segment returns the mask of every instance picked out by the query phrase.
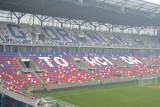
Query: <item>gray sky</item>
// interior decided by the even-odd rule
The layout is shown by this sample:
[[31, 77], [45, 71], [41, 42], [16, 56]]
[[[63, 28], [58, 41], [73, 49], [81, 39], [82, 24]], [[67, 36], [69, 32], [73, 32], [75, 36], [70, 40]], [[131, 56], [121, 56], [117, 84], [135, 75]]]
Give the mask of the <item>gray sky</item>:
[[154, 3], [159, 4], [160, 4], [160, 0], [144, 0], [147, 1]]

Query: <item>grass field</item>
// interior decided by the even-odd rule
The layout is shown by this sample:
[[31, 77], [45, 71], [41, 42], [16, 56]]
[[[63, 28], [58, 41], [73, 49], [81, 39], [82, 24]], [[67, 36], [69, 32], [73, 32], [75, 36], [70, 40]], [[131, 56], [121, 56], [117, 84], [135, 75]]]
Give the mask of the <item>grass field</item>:
[[[58, 101], [66, 102], [70, 103], [74, 105], [74, 107], [160, 107], [160, 84], [156, 86], [147, 86], [141, 87], [137, 85], [133, 84], [125, 84], [121, 85], [104, 86], [100, 86], [87, 88], [76, 89], [59, 91], [57, 92], [52, 92], [44, 93], [43, 95], [50, 97], [52, 97]], [[63, 107], [65, 106], [60, 106]]]

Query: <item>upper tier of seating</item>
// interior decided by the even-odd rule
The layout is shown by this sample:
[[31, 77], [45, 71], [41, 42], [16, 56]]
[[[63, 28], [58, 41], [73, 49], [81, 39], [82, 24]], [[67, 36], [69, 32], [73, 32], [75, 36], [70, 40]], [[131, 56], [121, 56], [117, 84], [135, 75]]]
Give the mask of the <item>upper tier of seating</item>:
[[[160, 60], [159, 56], [153, 55], [147, 55], [143, 56], [126, 54], [127, 55], [113, 54], [89, 54], [85, 53], [77, 54], [55, 53], [22, 53], [22, 55], [25, 59], [29, 59], [33, 60], [38, 67], [39, 67], [40, 71], [49, 71], [47, 72], [39, 72], [37, 73], [39, 76], [45, 83], [50, 84], [57, 84], [72, 83], [79, 82], [96, 80], [105, 79], [110, 79], [120, 77], [126, 77], [141, 76], [153, 74], [159, 74], [160, 72]], [[20, 59], [20, 55], [17, 53], [0, 53], [0, 78], [2, 81], [4, 87], [10, 90], [12, 90], [16, 92], [25, 88], [29, 86], [34, 86], [43, 85], [43, 84], [35, 74], [31, 72], [27, 73], [20, 73], [16, 71], [23, 71], [24, 69], [22, 65], [18, 62], [18, 59]], [[80, 64], [79, 62], [75, 62], [77, 59], [85, 61], [83, 63], [88, 66], [84, 69], [79, 69]]]
[[32, 36], [28, 28], [23, 28], [19, 25], [18, 25], [11, 23], [0, 23], [0, 38], [2, 43], [20, 43], [29, 44], [31, 43], [30, 39], [31, 41]]
[[64, 29], [53, 27], [49, 27], [43, 26], [45, 27], [36, 26], [32, 26], [21, 24], [22, 25], [17, 25], [13, 23], [9, 23], [1, 22], [0, 25], [0, 42], [2, 43], [6, 43], [25, 44], [40, 44], [40, 45], [44, 44], [48, 45], [77, 46], [97, 46], [110, 47], [129, 48], [159, 48], [160, 44], [159, 46], [160, 42], [159, 37], [155, 36], [141, 35], [132, 35], [128, 34], [112, 33], [105, 32], [91, 31], [84, 30], [68, 29]]

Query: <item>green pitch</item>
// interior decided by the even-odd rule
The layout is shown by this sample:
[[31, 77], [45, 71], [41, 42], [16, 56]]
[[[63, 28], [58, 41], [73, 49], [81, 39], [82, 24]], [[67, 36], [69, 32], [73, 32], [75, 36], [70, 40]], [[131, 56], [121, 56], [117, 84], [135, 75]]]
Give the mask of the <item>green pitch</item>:
[[[70, 107], [160, 107], [160, 85], [154, 86], [155, 85], [151, 86], [139, 87], [138, 85], [132, 84], [124, 84], [122, 85], [103, 86], [99, 86], [88, 88], [74, 89], [65, 91], [51, 92], [43, 94], [44, 95], [50, 97], [57, 100], [61, 105], [65, 103], [69, 105], [74, 104]], [[60, 107], [64, 107], [64, 105], [63, 106]]]

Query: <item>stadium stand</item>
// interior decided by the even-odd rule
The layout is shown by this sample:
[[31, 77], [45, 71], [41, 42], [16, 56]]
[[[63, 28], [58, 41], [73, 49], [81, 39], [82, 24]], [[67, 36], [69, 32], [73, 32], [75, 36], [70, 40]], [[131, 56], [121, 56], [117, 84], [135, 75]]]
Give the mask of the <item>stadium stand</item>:
[[[69, 46], [97, 46], [110, 47], [129, 48], [158, 48], [160, 42], [158, 37], [157, 36], [153, 36], [143, 35], [142, 36], [136, 35], [115, 33], [88, 31], [79, 31], [75, 30], [58, 28], [52, 27], [46, 27], [32, 26], [21, 24], [23, 25], [17, 25], [13, 23], [12, 24], [10, 23], [1, 22], [0, 25], [0, 35], [2, 43], [6, 43], [23, 44], [43, 44], [50, 45]], [[44, 36], [43, 39], [41, 37], [37, 36], [37, 33], [42, 35]], [[81, 38], [79, 38], [79, 36], [84, 36]], [[75, 35], [79, 35], [78, 37]]]
[[[0, 78], [2, 86], [6, 89], [20, 94], [25, 93], [30, 93], [33, 91], [43, 90], [47, 90], [71, 87], [83, 86], [106, 83], [106, 80], [124, 78], [130, 78], [127, 80], [131, 80], [138, 76], [140, 77], [147, 76], [160, 73], [159, 61], [160, 61], [158, 54], [141, 54], [143, 55], [133, 54], [129, 53], [121, 54], [117, 52], [113, 53], [73, 53], [43, 52], [44, 53], [39, 52], [15, 53], [9, 53], [5, 52], [0, 54]], [[20, 45], [42, 45], [65, 46], [83, 46], [117, 48], [124, 48], [153, 49], [159, 48], [159, 37], [155, 36], [130, 34], [114, 33], [95, 31], [84, 30], [80, 30], [64, 28], [32, 26], [24, 24], [18, 25], [13, 23], [1, 22], [0, 25], [0, 39], [2, 43], [8, 43]]]
[[[37, 105], [43, 103], [42, 99], [32, 93], [36, 91], [50, 91], [56, 89], [62, 89], [85, 86], [104, 84], [114, 82], [120, 82], [136, 80], [142, 77], [153, 75], [156, 76], [160, 74], [160, 57], [159, 55], [160, 49], [159, 23], [159, 18], [158, 14], [159, 5], [151, 4], [149, 2], [141, 1], [124, 0], [123, 2], [108, 0], [108, 5], [105, 0], [94, 0], [96, 1], [82, 0], [79, 1], [75, 0], [48, 0], [49, 3], [37, 2], [35, 0], [36, 6], [33, 2], [32, 6], [28, 1], [25, 8], [23, 1], [19, 1], [20, 7], [24, 7], [18, 12], [14, 12], [14, 7], [16, 3], [12, 3], [5, 4], [6, 1], [0, 2], [0, 9], [4, 10], [4, 8], [10, 11], [7, 15], [7, 19], [10, 15], [11, 20], [17, 19], [17, 23], [11, 22], [0, 22], [0, 91], [0, 105], [2, 104], [1, 99], [9, 99], [5, 106], [20, 107], [31, 107]], [[31, 24], [20, 23], [23, 16], [27, 14], [28, 13], [32, 14], [33, 23]], [[150, 35], [149, 33], [141, 34], [141, 30], [149, 29], [147, 28], [153, 26], [154, 33]], [[47, 8], [36, 9], [37, 3], [38, 5]], [[41, 23], [37, 25], [35, 20], [37, 20]], [[66, 18], [60, 18], [56, 16], [63, 16]], [[55, 106], [42, 106], [45, 107], [57, 107]], [[148, 11], [146, 6], [151, 7]], [[130, 33], [125, 30], [131, 29]], [[47, 4], [51, 4], [50, 9]], [[20, 102], [15, 105], [16, 101]], [[11, 9], [7, 9], [9, 7], [13, 7]], [[22, 9], [24, 13], [20, 13]], [[2, 15], [0, 18], [6, 17]], [[119, 28], [119, 32], [115, 31]], [[45, 24], [48, 20], [48, 25]], [[72, 9], [75, 11], [70, 12]]]
[[[125, 77], [143, 76], [153, 74], [158, 74], [160, 71], [159, 63], [157, 63], [157, 59], [155, 59], [156, 56], [151, 55], [145, 56], [147, 57], [136, 55], [132, 55], [128, 54], [124, 55], [118, 54], [102, 54], [84, 53], [78, 54], [56, 53], [22, 53], [23, 58], [20, 58], [20, 55], [17, 53], [1, 53], [0, 55], [2, 60], [1, 61], [1, 72], [0, 76], [2, 80], [4, 89], [5, 88], [16, 92], [22, 91], [23, 89], [27, 89], [27, 87], [37, 86], [41, 85], [42, 86], [46, 84], [50, 85], [53, 84], [57, 84], [78, 83], [82, 83], [86, 81], [91, 81], [105, 79], [113, 79], [119, 77], [127, 78]], [[20, 63], [19, 63], [18, 59], [32, 59], [39, 68], [33, 69], [29, 67], [28, 68], [21, 66], [24, 64]], [[87, 64], [86, 68], [82, 68], [80, 67], [82, 63], [80, 63], [79, 62], [83, 60], [84, 61], [83, 63]], [[28, 71], [32, 71], [32, 72], [24, 72], [20, 73], [17, 71], [25, 71], [26, 68], [27, 70]], [[73, 60], [81, 60], [77, 62], [78, 64], [76, 66]]]
[[32, 36], [31, 35], [28, 29], [24, 28], [23, 28], [19, 25], [17, 25], [13, 23], [2, 23], [1, 21], [0, 27], [1, 37], [4, 43], [18, 43], [16, 44], [20, 43], [29, 44]]

